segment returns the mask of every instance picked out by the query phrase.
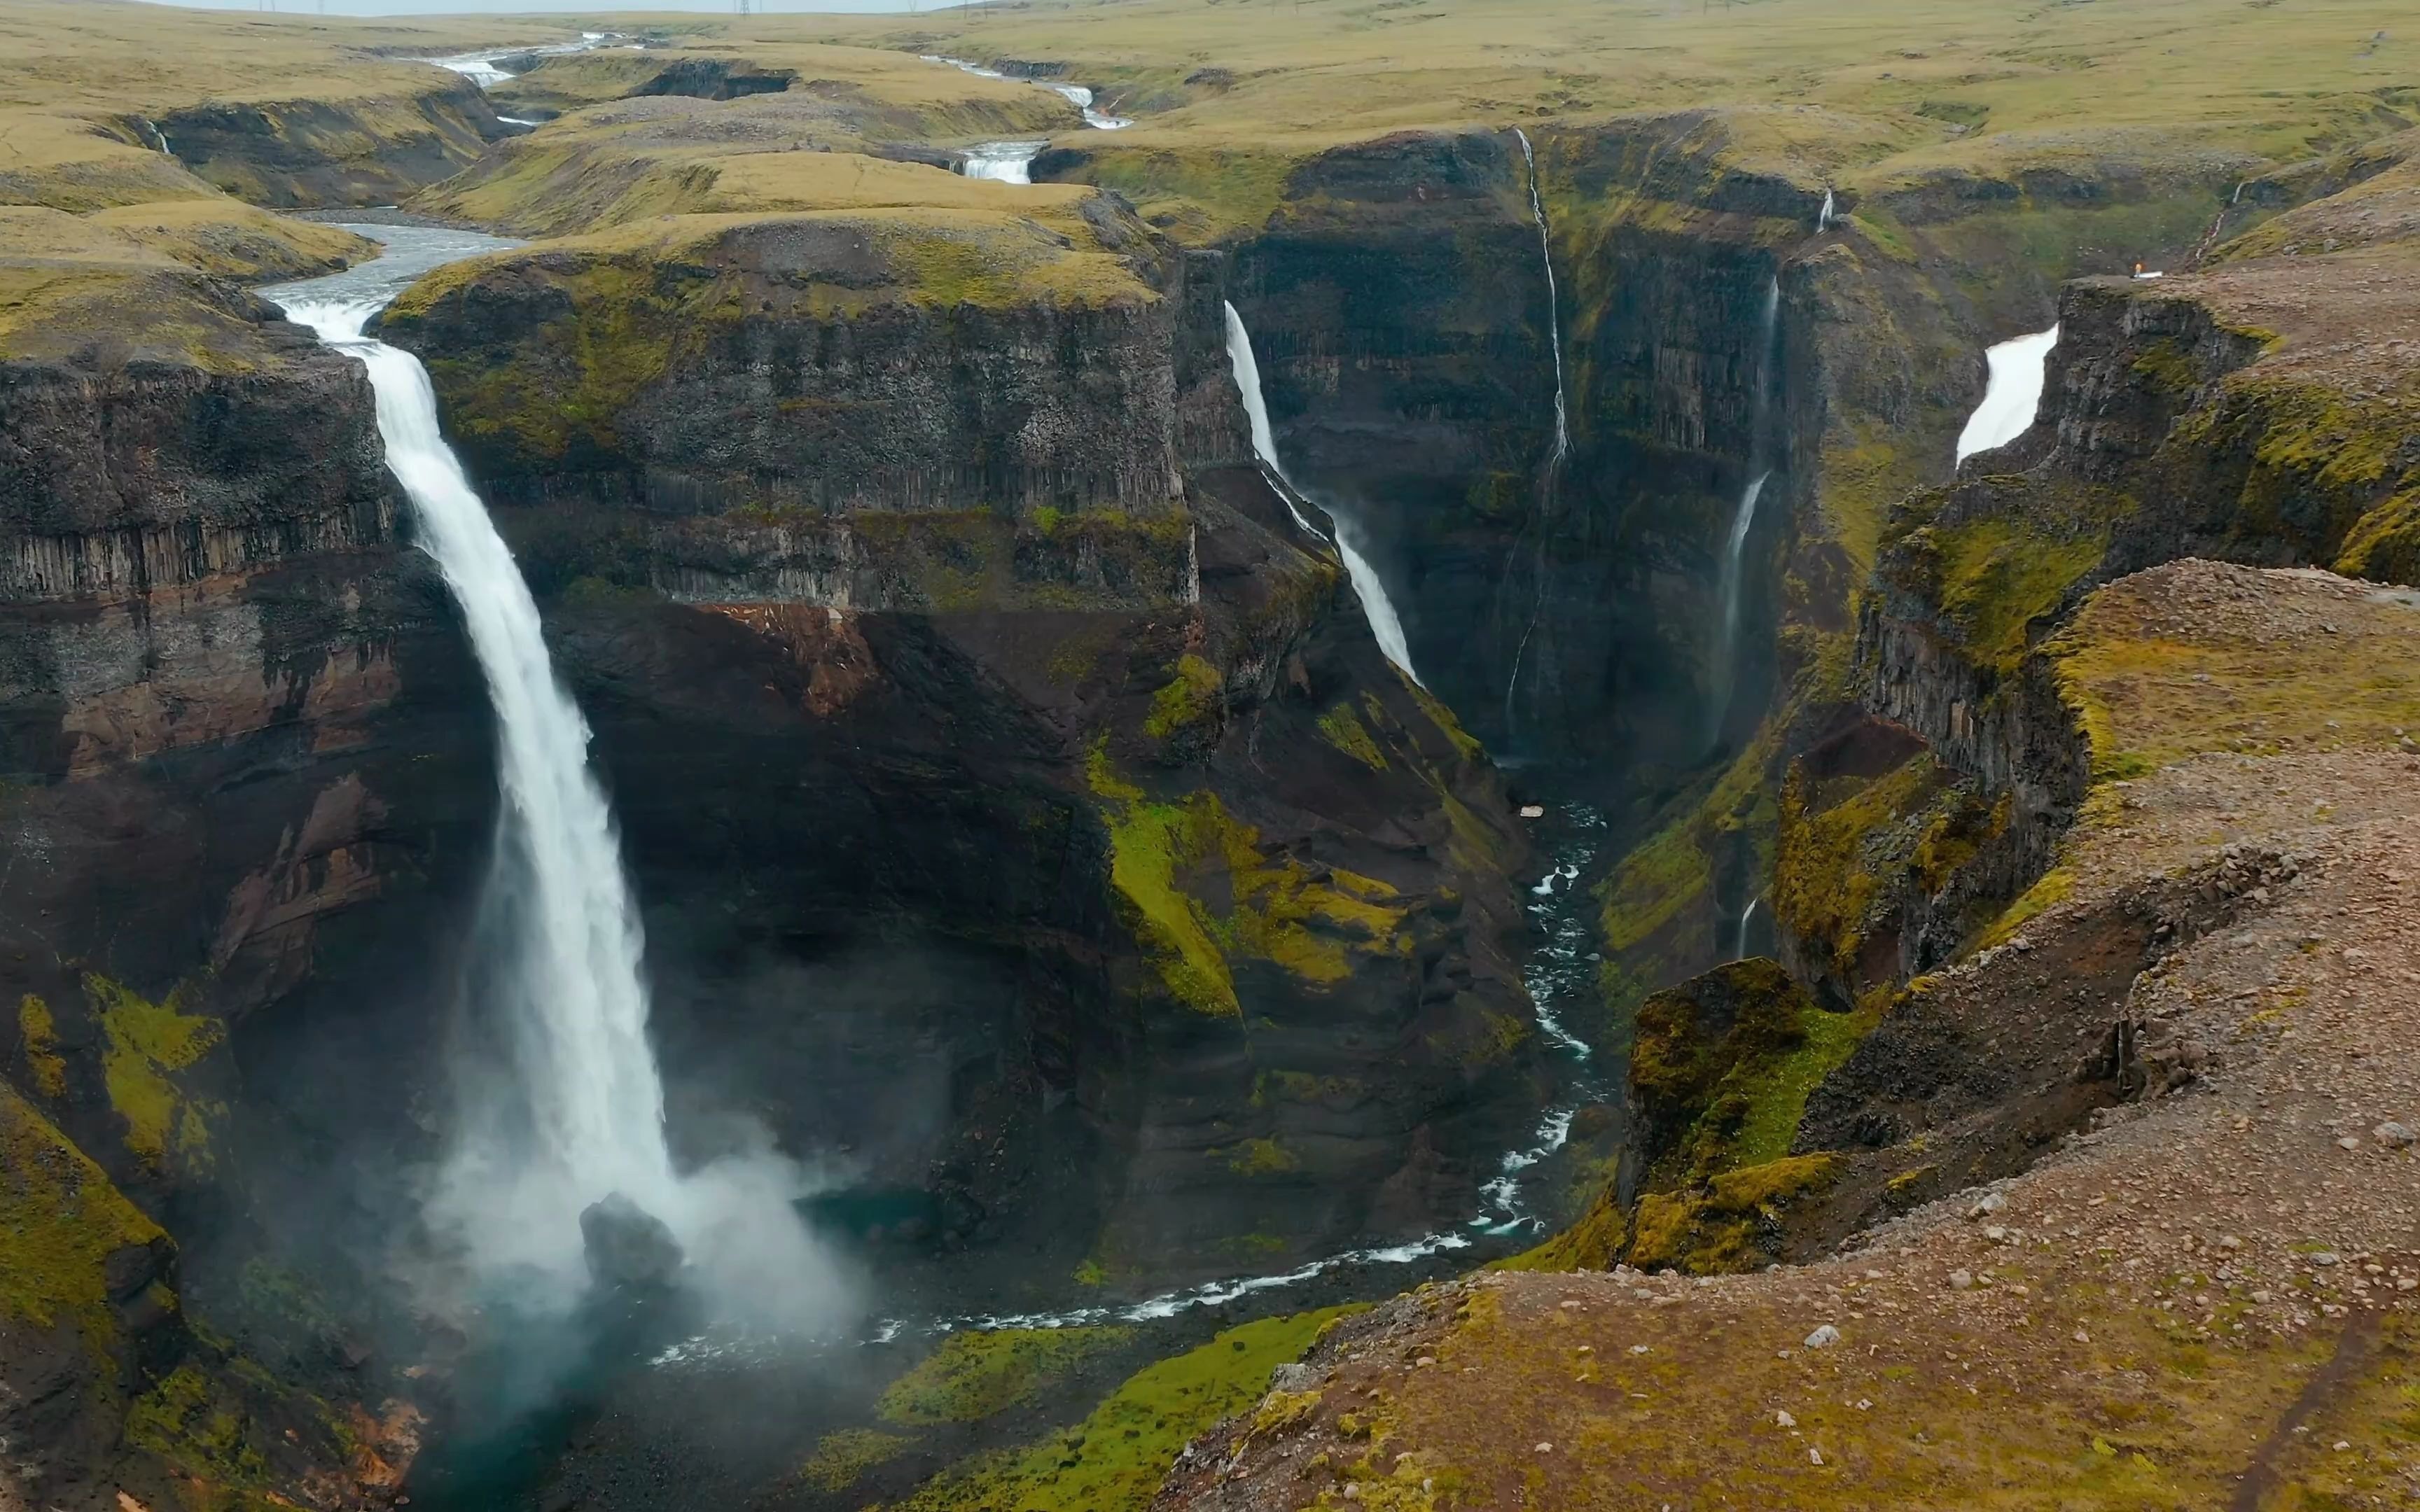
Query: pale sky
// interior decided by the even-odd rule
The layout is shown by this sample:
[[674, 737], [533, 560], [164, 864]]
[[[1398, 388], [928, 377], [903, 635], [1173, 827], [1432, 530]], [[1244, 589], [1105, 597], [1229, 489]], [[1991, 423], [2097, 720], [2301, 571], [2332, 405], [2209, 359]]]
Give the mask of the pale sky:
[[[731, 14], [737, 9], [734, 0], [646, 0], [621, 6], [597, 0], [153, 0], [195, 8], [351, 16], [512, 15], [551, 11], [601, 15], [619, 10], [656, 12], [678, 10]], [[941, 0], [751, 0], [751, 9], [759, 12], [905, 12], [943, 8]]]

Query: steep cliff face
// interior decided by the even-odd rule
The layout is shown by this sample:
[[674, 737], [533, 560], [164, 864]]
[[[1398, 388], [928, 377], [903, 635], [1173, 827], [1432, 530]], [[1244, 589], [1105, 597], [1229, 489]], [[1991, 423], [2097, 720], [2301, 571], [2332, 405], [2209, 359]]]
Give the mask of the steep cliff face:
[[[370, 1348], [382, 1330], [375, 1258], [400, 1187], [332, 1182], [377, 1147], [407, 1158], [418, 1139], [394, 1093], [433, 1061], [444, 953], [458, 899], [476, 872], [489, 807], [483, 705], [438, 585], [399, 546], [363, 371], [284, 325], [259, 326], [234, 372], [147, 356], [102, 369], [20, 361], [0, 380], [8, 573], [0, 595], [5, 849], [20, 862], [0, 873], [0, 994], [11, 1006], [8, 1200], [58, 1230], [8, 1265], [31, 1289], [0, 1311], [10, 1365], [8, 1438], [33, 1452], [31, 1488], [48, 1504], [99, 1504], [116, 1486], [171, 1500], [171, 1471], [226, 1496], [308, 1486], [314, 1505], [349, 1504], [383, 1478], [387, 1430], [344, 1405], [394, 1393], [404, 1360]], [[355, 1053], [365, 1034], [386, 1045], [384, 1067]], [[278, 1366], [274, 1386], [237, 1348]]]
[[[1094, 200], [1073, 222], [1095, 245], [1069, 253], [1044, 239], [1025, 249], [854, 218], [785, 218], [738, 225], [683, 247], [553, 249], [508, 258], [410, 298], [386, 322], [388, 334], [424, 353], [471, 466], [508, 503], [586, 499], [675, 514], [822, 515], [976, 510], [1162, 512], [1174, 495], [1172, 302], [1120, 261], [1125, 250], [1147, 251], [1140, 227]], [[1036, 285], [1067, 284], [1061, 297], [1023, 298], [990, 259], [1022, 251]], [[1160, 283], [1174, 279], [1155, 261], [1142, 270]]]

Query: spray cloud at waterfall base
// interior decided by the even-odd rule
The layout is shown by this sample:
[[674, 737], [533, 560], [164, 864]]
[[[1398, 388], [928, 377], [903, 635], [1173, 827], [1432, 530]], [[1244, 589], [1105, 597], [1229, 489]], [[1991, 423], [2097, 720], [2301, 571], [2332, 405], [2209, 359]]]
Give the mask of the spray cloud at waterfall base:
[[[665, 1134], [663, 1088], [648, 1036], [643, 937], [609, 804], [588, 764], [588, 726], [553, 671], [535, 602], [507, 547], [441, 432], [429, 378], [415, 357], [363, 334], [366, 323], [411, 278], [443, 262], [502, 245], [488, 238], [363, 227], [391, 243], [391, 255], [354, 271], [269, 291], [292, 319], [368, 369], [387, 465], [410, 500], [417, 541], [437, 564], [461, 617], [495, 714], [500, 815], [464, 985], [452, 1118], [441, 1160], [426, 1180], [424, 1216], [436, 1254], [415, 1279], [504, 1315], [569, 1313], [597, 1280], [635, 1280], [592, 1251], [659, 1222], [683, 1258], [660, 1260], [653, 1273], [695, 1296], [719, 1323], [783, 1332], [817, 1332], [844, 1321], [849, 1289], [797, 1213], [812, 1183], [764, 1137], [733, 1141], [728, 1153], [691, 1171], [677, 1169]], [[602, 1226], [590, 1210], [619, 1195]]]

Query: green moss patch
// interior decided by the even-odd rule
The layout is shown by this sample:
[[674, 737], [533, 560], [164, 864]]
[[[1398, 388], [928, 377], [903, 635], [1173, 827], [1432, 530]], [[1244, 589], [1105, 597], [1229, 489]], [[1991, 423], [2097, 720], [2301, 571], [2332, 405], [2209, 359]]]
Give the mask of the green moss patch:
[[150, 1244], [163, 1238], [162, 1230], [116, 1189], [101, 1168], [9, 1086], [0, 1082], [0, 1308], [47, 1327], [62, 1316], [75, 1318], [89, 1340], [101, 1341], [115, 1336], [103, 1271], [109, 1256], [120, 1248]]
[[1136, 1331], [1124, 1325], [1059, 1329], [964, 1330], [947, 1335], [938, 1350], [885, 1390], [876, 1407], [880, 1417], [889, 1422], [910, 1427], [975, 1422], [1035, 1400], [1044, 1391], [1089, 1360], [1131, 1343]]
[[915, 1443], [911, 1437], [867, 1428], [846, 1428], [824, 1436], [797, 1472], [797, 1478], [806, 1486], [826, 1492], [845, 1491], [867, 1472], [898, 1457]]
[[21, 996], [18, 1016], [21, 1045], [30, 1081], [41, 1096], [54, 1099], [64, 1095], [66, 1088], [66, 1065], [58, 1054], [55, 1023], [47, 1003], [39, 995], [28, 994]]
[[225, 1026], [215, 1018], [183, 1011], [188, 991], [181, 985], [155, 1004], [120, 984], [93, 973], [83, 980], [85, 995], [104, 1032], [103, 1074], [111, 1104], [125, 1121], [127, 1149], [148, 1164], [161, 1165], [172, 1154], [187, 1165], [209, 1160], [209, 1119], [225, 1112], [223, 1103], [186, 1097], [174, 1077], [197, 1062], [222, 1041]]
[[1188, 653], [1179, 656], [1172, 679], [1156, 691], [1144, 723], [1145, 733], [1165, 741], [1186, 731], [1215, 722], [1223, 708], [1223, 680], [1218, 669], [1203, 657]]
[[1128, 1379], [1079, 1425], [1027, 1448], [990, 1455], [942, 1475], [899, 1506], [902, 1512], [1145, 1512], [1173, 1458], [1186, 1443], [1221, 1420], [1263, 1399], [1275, 1367], [1297, 1359], [1334, 1319], [1363, 1309], [1347, 1306], [1263, 1319], [1228, 1330], [1186, 1353], [1154, 1364]]
[[1319, 717], [1318, 726], [1324, 741], [1375, 772], [1386, 771], [1388, 764], [1385, 755], [1349, 703], [1338, 703]]
[[1410, 905], [1384, 882], [1334, 868], [1313, 869], [1292, 857], [1264, 856], [1258, 831], [1232, 817], [1215, 795], [1198, 792], [1173, 802], [1156, 802], [1116, 775], [1104, 749], [1095, 748], [1088, 776], [1110, 832], [1113, 884], [1161, 981], [1173, 997], [1203, 1012], [1238, 1013], [1230, 957], [1249, 956], [1276, 963], [1308, 986], [1328, 986], [1349, 976], [1355, 953], [1403, 954], [1412, 946], [1402, 926]]

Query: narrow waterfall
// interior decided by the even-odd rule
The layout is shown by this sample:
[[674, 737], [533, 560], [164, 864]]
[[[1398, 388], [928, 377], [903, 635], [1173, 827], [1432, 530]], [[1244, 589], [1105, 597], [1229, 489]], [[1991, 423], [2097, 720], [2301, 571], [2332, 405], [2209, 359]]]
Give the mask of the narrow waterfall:
[[504, 1219], [504, 1232], [468, 1234], [474, 1249], [531, 1264], [578, 1255], [581, 1209], [617, 1190], [658, 1215], [671, 1216], [677, 1184], [663, 1129], [663, 1092], [646, 1032], [648, 1003], [641, 975], [642, 935], [607, 802], [587, 764], [587, 725], [552, 670], [535, 602], [507, 548], [440, 432], [434, 394], [423, 365], [411, 354], [361, 334], [377, 303], [290, 304], [288, 315], [368, 368], [387, 463], [411, 501], [421, 537], [459, 607], [496, 715], [501, 807], [497, 874], [515, 921], [504, 990], [530, 1150], [508, 1160], [475, 1140], [462, 1154], [482, 1185], [503, 1182], [510, 1201], [481, 1200], [477, 1211]]
[[1826, 232], [1830, 229], [1835, 214], [1835, 198], [1833, 191], [1827, 188], [1820, 208], [1817, 230], [1819, 234]]
[[[1223, 303], [1231, 367], [1245, 407], [1254, 453], [1298, 527], [1316, 537], [1320, 532], [1295, 502], [1300, 491], [1288, 476], [1279, 457], [1256, 360], [1246, 325], [1231, 301]], [[1413, 665], [1400, 619], [1373, 565], [1366, 559], [1367, 543], [1358, 520], [1332, 502], [1320, 501], [1335, 524], [1335, 542], [1350, 580], [1362, 603], [1371, 631], [1388, 660], [1416, 684], [1421, 682]]]
[[1567, 404], [1563, 357], [1559, 337], [1559, 294], [1552, 257], [1548, 223], [1544, 214], [1531, 143], [1524, 131], [1516, 127], [1515, 133], [1523, 152], [1532, 210], [1541, 243], [1541, 260], [1549, 303], [1549, 333], [1555, 382], [1554, 396], [1555, 424], [1553, 447], [1549, 459], [1549, 482], [1567, 455], [1569, 443]]
[[2033, 424], [2043, 390], [2045, 361], [2057, 341], [2059, 328], [2056, 324], [2043, 332], [2017, 337], [1992, 347], [1986, 352], [1988, 374], [1986, 393], [1962, 430], [1956, 447], [1955, 460], [1962, 464], [1968, 456], [2012, 442]]
[[[1540, 238], [1541, 262], [1548, 301], [1550, 349], [1554, 378], [1554, 437], [1542, 478], [1541, 509], [1550, 511], [1557, 498], [1560, 473], [1569, 451], [1568, 404], [1563, 356], [1559, 335], [1559, 297], [1551, 252], [1550, 229], [1544, 209], [1533, 147], [1524, 130], [1514, 129], [1522, 151], [1533, 219]], [[1534, 570], [1537, 592], [1512, 662], [1504, 692], [1505, 740], [1510, 745], [1515, 722], [1515, 704], [1528, 648], [1542, 613], [1546, 582], [1544, 532], [1541, 531], [1536, 544], [1537, 559]]]
[[[1772, 470], [1757, 471], [1748, 481], [1735, 507], [1720, 562], [1718, 577], [1719, 617], [1714, 649], [1713, 695], [1709, 702], [1708, 747], [1719, 743], [1735, 688], [1745, 546], [1752, 532], [1759, 501]], [[1751, 466], [1763, 455], [1772, 380], [1772, 363], [1778, 329], [1778, 275], [1770, 280], [1761, 314], [1750, 417], [1748, 455]]]
[[1734, 959], [1745, 959], [1747, 955], [1750, 927], [1761, 899], [1752, 897], [1743, 910], [1737, 922], [1736, 944], [1732, 955]]

